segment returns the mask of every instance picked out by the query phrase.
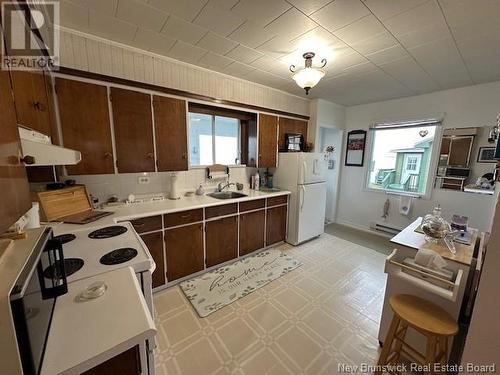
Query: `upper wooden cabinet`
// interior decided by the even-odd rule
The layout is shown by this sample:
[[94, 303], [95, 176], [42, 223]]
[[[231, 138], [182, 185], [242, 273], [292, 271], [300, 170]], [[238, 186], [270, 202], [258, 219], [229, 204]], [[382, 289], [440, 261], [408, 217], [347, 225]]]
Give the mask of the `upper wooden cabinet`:
[[307, 139], [307, 121], [282, 117], [279, 117], [279, 129], [278, 144], [279, 150], [286, 150], [285, 134], [290, 133], [303, 134], [305, 142]]
[[259, 114], [258, 137], [258, 167], [275, 167], [277, 164], [277, 158], [278, 146], [277, 142], [278, 130], [278, 117], [264, 114]]
[[56, 78], [56, 89], [64, 146], [80, 151], [82, 155], [82, 161], [74, 166], [67, 166], [68, 174], [107, 174], [114, 173], [114, 167], [110, 125], [108, 102], [107, 88], [104, 86], [72, 80]]
[[185, 100], [154, 95], [153, 100], [157, 161], [157, 165], [158, 171], [182, 171], [188, 169], [187, 145], [187, 120], [186, 113], [187, 109]]
[[151, 101], [151, 96], [140, 92], [111, 87], [111, 101], [113, 113], [113, 121], [116, 151], [116, 161], [118, 172], [123, 173], [146, 172], [155, 172]]
[[50, 83], [46, 81], [43, 71], [13, 71], [11, 73], [17, 119], [17, 123], [33, 129], [47, 135], [51, 136], [51, 116], [48, 96]]
[[31, 201], [25, 166], [20, 161], [21, 151], [14, 104], [9, 73], [0, 69], [0, 169], [0, 191], [2, 191], [0, 205], [0, 233], [2, 233], [31, 208]]

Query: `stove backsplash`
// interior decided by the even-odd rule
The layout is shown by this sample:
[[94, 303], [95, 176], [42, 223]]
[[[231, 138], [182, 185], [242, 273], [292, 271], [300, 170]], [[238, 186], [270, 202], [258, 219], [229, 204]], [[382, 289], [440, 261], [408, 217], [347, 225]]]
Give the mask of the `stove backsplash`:
[[[100, 203], [106, 202], [109, 197], [116, 195], [120, 201], [127, 198], [129, 194], [139, 194], [168, 193], [170, 186], [170, 176], [173, 172], [151, 172], [149, 173], [131, 173], [115, 174], [93, 175], [78, 175], [64, 176], [63, 179], [74, 179], [77, 184], [85, 184], [89, 193], [93, 196], [98, 198]], [[178, 177], [177, 184], [179, 193], [183, 194], [187, 191], [194, 191], [201, 184], [207, 192], [213, 191], [221, 180], [206, 180], [206, 169], [192, 169], [194, 170], [176, 172]], [[256, 168], [249, 168], [242, 166], [237, 167], [230, 167], [230, 181], [244, 184], [245, 189], [249, 189], [249, 182], [251, 174], [255, 173]], [[149, 177], [149, 183], [145, 184], [139, 184], [139, 178], [144, 176]]]

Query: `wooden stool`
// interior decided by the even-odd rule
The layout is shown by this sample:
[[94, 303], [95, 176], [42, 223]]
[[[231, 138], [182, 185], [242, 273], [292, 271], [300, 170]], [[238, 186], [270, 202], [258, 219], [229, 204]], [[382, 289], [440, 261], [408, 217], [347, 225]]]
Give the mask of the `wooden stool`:
[[[455, 335], [458, 331], [458, 325], [450, 315], [440, 307], [426, 300], [415, 296], [403, 294], [391, 296], [389, 301], [394, 314], [394, 316], [379, 358], [377, 371], [374, 372], [375, 375], [382, 375], [382, 366], [397, 363], [402, 352], [411, 359], [423, 365], [430, 365], [429, 371], [424, 374], [435, 374], [434, 369], [434, 363], [446, 364], [448, 352], [448, 338]], [[426, 355], [422, 354], [404, 341], [406, 333], [408, 327], [411, 327], [427, 337]]]

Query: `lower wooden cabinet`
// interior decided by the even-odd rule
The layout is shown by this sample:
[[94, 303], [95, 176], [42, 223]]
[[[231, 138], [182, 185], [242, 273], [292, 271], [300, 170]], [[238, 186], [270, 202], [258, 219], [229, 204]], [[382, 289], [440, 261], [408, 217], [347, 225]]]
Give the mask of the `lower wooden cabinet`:
[[233, 216], [206, 222], [205, 226], [206, 238], [206, 266], [209, 267], [237, 258], [238, 254], [238, 216]]
[[91, 369], [84, 372], [83, 375], [104, 375], [109, 374], [132, 375], [138, 375], [142, 373], [141, 368], [140, 356], [139, 352], [139, 348], [140, 347], [136, 346], [102, 363]]
[[242, 256], [264, 247], [265, 218], [265, 211], [263, 210], [240, 214], [240, 223], [239, 236], [240, 246], [239, 255]]
[[287, 206], [278, 206], [276, 207], [268, 208], [267, 213], [266, 238], [266, 246], [268, 246], [285, 240], [286, 234], [286, 226], [287, 210]]
[[165, 230], [165, 245], [167, 269], [167, 279], [169, 282], [202, 270], [204, 269], [203, 231], [203, 223], [199, 223]]
[[141, 237], [145, 243], [149, 250], [156, 264], [156, 268], [152, 276], [152, 283], [154, 288], [161, 286], [165, 284], [164, 254], [163, 251], [163, 232], [156, 232], [142, 235]]

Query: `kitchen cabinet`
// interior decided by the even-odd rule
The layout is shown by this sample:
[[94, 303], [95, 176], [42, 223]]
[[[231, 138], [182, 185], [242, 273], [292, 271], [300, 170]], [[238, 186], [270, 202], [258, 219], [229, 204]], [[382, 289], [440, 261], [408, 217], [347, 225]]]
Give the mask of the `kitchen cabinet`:
[[38, 71], [15, 71], [11, 72], [13, 90], [17, 120], [18, 124], [25, 126], [49, 136], [52, 136], [51, 116], [49, 103], [48, 88], [49, 82], [46, 81], [46, 77], [42, 70]]
[[238, 216], [231, 216], [206, 222], [205, 226], [206, 254], [206, 266], [209, 267], [237, 258], [238, 254]]
[[151, 96], [144, 93], [112, 87], [110, 90], [113, 115], [113, 123], [116, 151], [116, 164], [119, 173], [155, 172], [155, 170], [152, 115], [151, 102]]
[[2, 193], [0, 207], [0, 232], [1, 234], [31, 208], [31, 200], [25, 167], [20, 160], [21, 153], [21, 149], [10, 77], [8, 71], [0, 70], [0, 103], [1, 125], [0, 150], [0, 189]]
[[267, 209], [266, 226], [266, 247], [276, 243], [284, 241], [286, 236], [287, 205], [278, 206]]
[[278, 145], [277, 141], [278, 133], [278, 118], [279, 117], [265, 114], [259, 114], [258, 137], [258, 167], [276, 167], [277, 163], [277, 159]]
[[167, 280], [170, 282], [185, 276], [195, 273], [204, 269], [203, 231], [203, 223], [194, 224], [165, 230], [165, 246], [167, 270]]
[[239, 237], [239, 255], [242, 256], [264, 247], [265, 219], [265, 210], [256, 211], [240, 214]]
[[150, 233], [142, 235], [141, 237], [149, 250], [156, 264], [156, 268], [152, 275], [152, 283], [154, 288], [161, 286], [165, 284], [165, 270], [164, 266], [163, 243], [163, 234], [160, 230], [159, 232]]
[[64, 146], [81, 152], [82, 160], [79, 164], [66, 167], [69, 174], [75, 175], [90, 174], [109, 174], [114, 173], [114, 166], [107, 92], [107, 88], [104, 86], [72, 80], [56, 78], [56, 88], [62, 133]]
[[89, 370], [85, 371], [82, 375], [104, 375], [109, 374], [132, 375], [137, 375], [141, 374], [141, 370], [139, 349], [138, 345], [134, 347], [129, 349], [122, 353], [117, 355], [98, 365]]
[[188, 169], [187, 145], [187, 121], [186, 112], [187, 110], [186, 101], [174, 98], [159, 96], [155, 95], [153, 98], [153, 105], [155, 128], [155, 132], [157, 159], [157, 167], [159, 172], [164, 171], [182, 171]]
[[279, 150], [286, 150], [286, 144], [285, 135], [288, 133], [302, 134], [305, 142], [307, 139], [307, 125], [308, 125], [307, 121], [300, 120], [283, 117], [279, 117], [279, 127], [278, 146]]
[[440, 165], [453, 166], [458, 166], [467, 167], [470, 162], [470, 157], [474, 139], [473, 135], [468, 136], [444, 136], [442, 139], [440, 153]]

